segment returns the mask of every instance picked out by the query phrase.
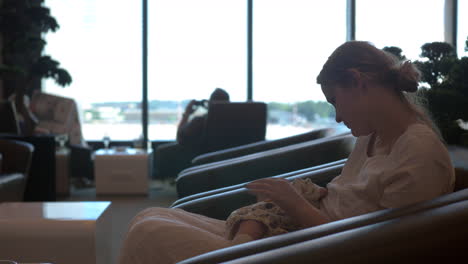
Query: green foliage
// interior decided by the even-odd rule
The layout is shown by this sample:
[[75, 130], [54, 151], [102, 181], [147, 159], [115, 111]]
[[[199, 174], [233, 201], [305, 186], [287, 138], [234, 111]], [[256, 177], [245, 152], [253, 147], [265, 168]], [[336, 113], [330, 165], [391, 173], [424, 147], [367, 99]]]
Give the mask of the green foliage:
[[317, 115], [318, 116], [322, 118], [334, 118], [335, 114], [333, 106], [326, 102], [325, 102], [304, 101], [306, 102], [301, 102], [297, 104], [297, 109], [298, 113], [306, 117], [308, 121], [315, 121]]
[[268, 108], [270, 111], [273, 110], [283, 111], [290, 112], [292, 111], [292, 105], [290, 104], [281, 103], [275, 102], [272, 102], [268, 103]]
[[94, 120], [92, 121], [96, 120], [97, 121], [102, 120], [101, 114], [98, 110], [94, 109], [87, 109], [89, 110], [85, 110], [84, 113], [85, 119]]
[[402, 49], [398, 47], [392, 46], [387, 46], [382, 49], [383, 50], [394, 55], [401, 61], [408, 59], [402, 53]]
[[59, 62], [53, 60], [50, 56], [42, 54], [46, 42], [41, 35], [50, 31], [54, 32], [58, 30], [59, 26], [55, 18], [51, 16], [48, 8], [43, 6], [43, 0], [4, 0], [0, 6], [0, 33], [3, 38], [3, 63], [0, 67], [0, 77], [4, 80], [7, 91], [12, 92], [26, 93], [30, 94], [33, 90], [41, 87], [33, 87], [35, 82], [36, 86], [42, 78], [51, 78], [55, 80], [58, 85], [65, 86], [71, 83], [72, 79], [70, 75], [65, 69], [61, 68]]
[[422, 80], [429, 84], [429, 88], [424, 88], [420, 89], [420, 94], [426, 98], [428, 107], [434, 120], [441, 131], [443, 137], [448, 144], [462, 144], [463, 133], [468, 133], [461, 129], [456, 121], [460, 119], [467, 121], [468, 117], [468, 57], [464, 57], [460, 59], [456, 56], [455, 49], [448, 43], [437, 42], [423, 44], [421, 56], [424, 60], [415, 62], [422, 74]]
[[422, 74], [422, 81], [428, 83], [432, 87], [442, 83], [445, 81], [454, 64], [458, 59], [454, 48], [450, 44], [442, 42], [433, 42], [424, 44], [421, 48], [422, 50], [421, 57], [427, 59], [423, 61], [419, 61], [415, 62]]
[[311, 101], [304, 101], [302, 102], [298, 102], [294, 104], [281, 103], [277, 102], [270, 102], [268, 105], [269, 112], [272, 111], [296, 112], [307, 119], [307, 121], [312, 122], [316, 120], [316, 117], [325, 118], [335, 118], [335, 112], [333, 106], [326, 102], [317, 101], [319, 102]]
[[468, 36], [467, 39], [465, 43], [465, 51], [468, 51]]

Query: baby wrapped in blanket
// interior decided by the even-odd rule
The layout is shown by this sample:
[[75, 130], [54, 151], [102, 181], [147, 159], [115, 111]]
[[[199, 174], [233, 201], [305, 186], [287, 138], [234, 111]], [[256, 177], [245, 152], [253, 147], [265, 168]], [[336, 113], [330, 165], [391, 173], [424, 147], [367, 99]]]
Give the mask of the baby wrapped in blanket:
[[[251, 205], [240, 208], [232, 212], [226, 221], [226, 237], [231, 240], [235, 237], [239, 223], [244, 220], [254, 220], [264, 224], [266, 228], [265, 238], [301, 229], [300, 226], [282, 210], [279, 206], [270, 201], [266, 200], [267, 201], [261, 201]], [[319, 200], [326, 194], [322, 191], [326, 189], [324, 189], [310, 181], [310, 179], [294, 179], [291, 183], [301, 196], [302, 196], [310, 203], [318, 209], [320, 209], [320, 205]]]

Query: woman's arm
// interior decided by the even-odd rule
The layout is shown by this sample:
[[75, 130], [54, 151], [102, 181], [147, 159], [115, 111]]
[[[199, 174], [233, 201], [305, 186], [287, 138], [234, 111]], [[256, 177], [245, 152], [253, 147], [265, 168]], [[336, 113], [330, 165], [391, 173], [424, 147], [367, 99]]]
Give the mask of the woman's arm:
[[[246, 185], [250, 192], [265, 199], [269, 199], [281, 208], [302, 227], [305, 228], [320, 225], [329, 222], [329, 219], [324, 215], [297, 192], [295, 188], [290, 183], [290, 182], [284, 179], [269, 178], [267, 179], [263, 179], [252, 182]], [[326, 191], [321, 190], [325, 196], [326, 195]]]
[[180, 121], [178, 125], [178, 127], [179, 129], [187, 123], [189, 117], [194, 111], [193, 107], [196, 101], [195, 100], [191, 100], [187, 105]]

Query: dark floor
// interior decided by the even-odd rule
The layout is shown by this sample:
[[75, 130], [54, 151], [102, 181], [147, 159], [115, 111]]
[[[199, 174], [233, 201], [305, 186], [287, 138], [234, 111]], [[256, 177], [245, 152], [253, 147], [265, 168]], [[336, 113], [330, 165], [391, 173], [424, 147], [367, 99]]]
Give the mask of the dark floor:
[[129, 222], [135, 214], [148, 207], [169, 207], [177, 198], [175, 186], [167, 182], [156, 181], [152, 181], [150, 185], [149, 195], [145, 196], [138, 195], [134, 196], [127, 195], [123, 196], [118, 195], [106, 196], [96, 196], [96, 191], [94, 187], [84, 188], [72, 188], [70, 196], [62, 199], [64, 201], [112, 201], [110, 206], [101, 217], [97, 225], [97, 264], [111, 264], [116, 263], [119, 250]]

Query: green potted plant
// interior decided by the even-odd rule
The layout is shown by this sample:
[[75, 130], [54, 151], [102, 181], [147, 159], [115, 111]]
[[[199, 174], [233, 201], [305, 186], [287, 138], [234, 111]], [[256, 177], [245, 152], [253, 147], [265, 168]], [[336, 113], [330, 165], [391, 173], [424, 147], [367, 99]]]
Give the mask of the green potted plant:
[[[419, 96], [425, 100], [432, 117], [440, 130], [442, 136], [448, 144], [461, 145], [468, 146], [468, 131], [461, 128], [460, 121], [468, 121], [468, 57], [458, 58], [454, 49], [450, 44], [443, 42], [433, 42], [424, 44], [421, 48], [421, 60], [414, 62], [418, 67], [421, 72], [424, 85], [418, 90]], [[399, 47], [389, 46], [382, 49], [393, 54], [401, 60], [407, 60]], [[468, 50], [468, 40], [467, 38], [465, 50]]]
[[422, 81], [426, 83], [428, 87], [424, 87], [419, 90], [420, 94], [426, 98], [428, 107], [434, 120], [438, 126], [444, 139], [448, 144], [463, 145], [468, 145], [466, 138], [467, 131], [460, 127], [460, 121], [468, 121], [468, 57], [458, 58], [454, 49], [450, 44], [442, 42], [433, 42], [422, 45], [421, 57], [424, 59], [415, 62], [422, 73]]
[[59, 63], [48, 55], [42, 53], [46, 44], [42, 35], [50, 31], [55, 32], [59, 27], [57, 21], [50, 14], [49, 8], [45, 7], [43, 0], [0, 0], [0, 33], [2, 40], [2, 49], [1, 54], [3, 61], [0, 65], [0, 77], [3, 82], [4, 95], [8, 96], [15, 93], [15, 104], [17, 112], [23, 116], [24, 121], [22, 134], [28, 135], [32, 133], [37, 122], [34, 116], [24, 104], [24, 95], [31, 95], [33, 91], [41, 89], [41, 80], [44, 78], [51, 78], [55, 80], [57, 84], [64, 86], [69, 85], [72, 81], [70, 74], [64, 69], [60, 67]]

